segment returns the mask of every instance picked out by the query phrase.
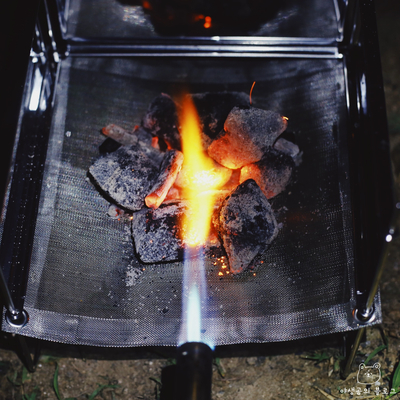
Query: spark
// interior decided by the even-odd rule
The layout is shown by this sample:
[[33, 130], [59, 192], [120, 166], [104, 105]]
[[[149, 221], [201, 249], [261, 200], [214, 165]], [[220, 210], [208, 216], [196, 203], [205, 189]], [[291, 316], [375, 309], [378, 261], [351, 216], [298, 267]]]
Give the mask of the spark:
[[256, 83], [256, 81], [254, 81], [252, 85], [250, 90], [249, 99], [250, 105], [252, 105], [252, 94], [254, 87]]

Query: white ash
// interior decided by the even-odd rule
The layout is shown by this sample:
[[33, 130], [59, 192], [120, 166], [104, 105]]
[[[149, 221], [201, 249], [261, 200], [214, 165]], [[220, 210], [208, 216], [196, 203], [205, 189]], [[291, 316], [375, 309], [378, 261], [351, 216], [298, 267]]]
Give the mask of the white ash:
[[125, 277], [124, 281], [126, 286], [129, 287], [135, 286], [138, 282], [140, 277], [143, 273], [143, 270], [140, 268], [135, 266], [129, 265], [126, 271]]
[[119, 219], [124, 213], [124, 211], [119, 207], [113, 204], [110, 204], [107, 214], [110, 218], [115, 219]]

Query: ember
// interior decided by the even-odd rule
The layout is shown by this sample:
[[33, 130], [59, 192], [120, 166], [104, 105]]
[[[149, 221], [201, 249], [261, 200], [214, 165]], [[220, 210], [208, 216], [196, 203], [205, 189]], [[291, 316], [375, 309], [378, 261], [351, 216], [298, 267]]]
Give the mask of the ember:
[[285, 189], [290, 179], [294, 165], [293, 158], [289, 155], [274, 148], [271, 148], [266, 151], [261, 160], [255, 163], [244, 166], [241, 170], [240, 175], [240, 184], [250, 179], [254, 179], [263, 192], [267, 199], [273, 198]]
[[259, 161], [263, 156], [265, 149], [272, 147], [276, 140], [286, 128], [287, 124], [287, 120], [274, 112], [254, 108], [248, 109], [241, 109], [235, 106], [229, 114], [224, 125], [224, 130], [211, 144], [208, 149], [208, 154], [215, 160], [227, 168], [236, 169], [255, 162]]
[[180, 151], [176, 150], [169, 150], [166, 154], [160, 168], [160, 174], [157, 179], [150, 192], [145, 199], [146, 206], [150, 208], [158, 208], [165, 199], [177, 176], [181, 168], [183, 160], [183, 155]]
[[196, 247], [205, 243], [209, 246], [222, 246], [227, 256], [227, 262], [218, 274], [239, 273], [251, 267], [254, 258], [268, 248], [278, 233], [278, 226], [271, 206], [267, 200], [283, 192], [290, 181], [294, 168], [300, 164], [301, 153], [296, 144], [281, 135], [287, 127], [288, 119], [272, 111], [268, 111], [253, 107], [247, 94], [234, 92], [218, 92], [186, 95], [180, 104], [164, 93], [152, 101], [142, 121], [142, 126], [131, 132], [112, 124], [103, 129], [103, 133], [120, 147], [113, 152], [107, 152], [90, 167], [89, 173], [104, 194], [123, 209], [132, 211], [132, 234], [136, 252], [142, 262], [152, 263], [182, 260], [185, 247]]

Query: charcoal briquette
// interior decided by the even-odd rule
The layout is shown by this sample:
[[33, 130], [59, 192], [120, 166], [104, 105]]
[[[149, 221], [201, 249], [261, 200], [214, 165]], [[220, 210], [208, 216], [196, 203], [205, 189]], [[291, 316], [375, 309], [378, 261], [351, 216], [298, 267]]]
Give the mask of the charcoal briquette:
[[121, 145], [121, 144], [109, 137], [105, 139], [99, 147], [99, 151], [101, 155], [107, 154], [111, 153], [115, 151], [122, 146]]
[[250, 179], [239, 185], [225, 200], [222, 205], [219, 216], [219, 234], [228, 257], [231, 272], [235, 274], [245, 270], [251, 263], [256, 256], [267, 249], [278, 233], [277, 223], [272, 209], [267, 199], [255, 181]]
[[155, 208], [159, 207], [166, 197], [169, 191], [174, 183], [183, 163], [183, 153], [177, 150], [168, 150], [165, 154], [160, 168], [160, 172], [151, 189], [150, 193], [146, 196], [145, 200], [145, 204], [150, 208]]
[[224, 126], [224, 123], [229, 113], [234, 107], [243, 108], [249, 108], [250, 106], [248, 94], [241, 92], [231, 92], [225, 91], [223, 92], [210, 92], [194, 94], [190, 95], [198, 113], [203, 133], [209, 137], [211, 142], [220, 133]]
[[273, 147], [277, 150], [287, 154], [293, 158], [295, 158], [299, 153], [299, 147], [294, 143], [282, 137], [279, 137], [276, 142], [275, 142]]
[[150, 104], [142, 122], [143, 127], [147, 129], [152, 135], [157, 137], [171, 148], [181, 150], [181, 146], [177, 105], [169, 95], [165, 94], [161, 94], [154, 99]]
[[247, 165], [242, 168], [240, 172], [240, 183], [241, 183], [249, 179], [255, 180], [265, 196], [269, 199], [274, 197], [283, 191], [284, 191], [290, 180], [295, 163], [292, 157], [288, 154], [271, 147], [264, 154], [263, 158], [257, 163]]
[[211, 144], [208, 149], [208, 154], [212, 158], [225, 167], [233, 169], [241, 168], [245, 165], [259, 161], [262, 157], [266, 148], [271, 147], [279, 136], [286, 128], [287, 124], [287, 120], [275, 112], [256, 108], [242, 109], [235, 107], [230, 112], [224, 124], [224, 129], [221, 133]]
[[115, 151], [100, 158], [89, 168], [89, 173], [101, 189], [117, 204], [127, 209], [135, 211], [141, 209], [144, 205], [144, 199], [149, 192], [159, 172], [159, 168], [162, 161], [163, 154], [152, 148], [144, 145], [140, 141], [136, 145], [128, 146], [123, 146]]
[[172, 202], [174, 203], [162, 204], [158, 209], [145, 209], [133, 214], [132, 225], [132, 234], [134, 241], [135, 250], [140, 260], [145, 263], [154, 263], [166, 261], [176, 261], [183, 258], [183, 243], [180, 237], [180, 220], [187, 209], [185, 202]]

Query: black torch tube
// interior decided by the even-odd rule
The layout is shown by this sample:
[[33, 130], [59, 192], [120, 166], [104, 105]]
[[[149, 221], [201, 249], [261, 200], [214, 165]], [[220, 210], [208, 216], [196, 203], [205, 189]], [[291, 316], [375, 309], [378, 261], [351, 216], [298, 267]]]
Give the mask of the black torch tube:
[[177, 351], [176, 366], [175, 393], [174, 400], [211, 400], [212, 372], [213, 351], [209, 346], [204, 343], [198, 342], [187, 342], [178, 347]]

